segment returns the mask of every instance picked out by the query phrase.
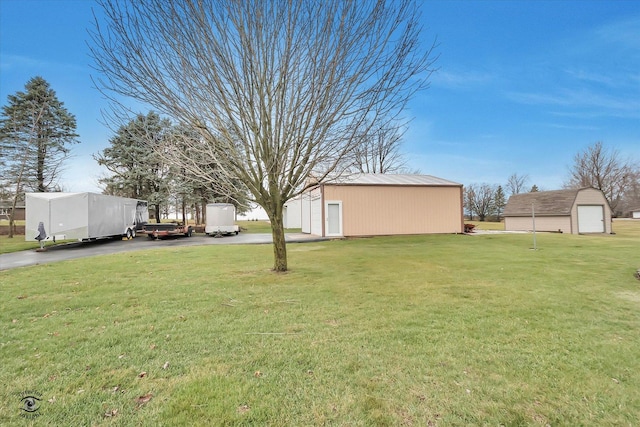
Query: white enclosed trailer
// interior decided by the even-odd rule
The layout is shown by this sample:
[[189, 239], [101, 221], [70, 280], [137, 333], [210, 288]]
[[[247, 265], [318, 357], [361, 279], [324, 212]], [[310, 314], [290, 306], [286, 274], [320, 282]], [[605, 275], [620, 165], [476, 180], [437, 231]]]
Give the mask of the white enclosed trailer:
[[129, 238], [135, 237], [136, 230], [149, 220], [147, 201], [86, 192], [78, 193], [59, 193], [26, 193], [25, 202], [26, 213], [25, 236], [25, 241], [35, 241], [37, 236], [41, 235], [41, 222], [46, 234], [46, 240], [76, 239], [80, 241], [111, 237], [125, 236]]
[[205, 233], [208, 235], [212, 235], [216, 236], [232, 234], [238, 234], [240, 228], [235, 224], [236, 214], [236, 210], [234, 204], [224, 203], [212, 203], [206, 205], [206, 218]]

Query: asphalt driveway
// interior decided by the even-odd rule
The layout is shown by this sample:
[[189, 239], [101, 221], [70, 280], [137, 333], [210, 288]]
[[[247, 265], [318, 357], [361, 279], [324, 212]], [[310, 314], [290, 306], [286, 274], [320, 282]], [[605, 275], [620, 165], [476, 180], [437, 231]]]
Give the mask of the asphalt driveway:
[[[90, 242], [77, 242], [53, 246], [42, 252], [31, 250], [4, 254], [0, 254], [0, 270], [6, 270], [14, 268], [93, 256], [164, 247], [195, 246], [204, 245], [255, 244], [272, 244], [272, 235], [267, 233], [263, 234], [240, 233], [236, 235], [217, 238], [195, 233], [192, 237], [178, 237], [159, 240], [152, 240], [142, 236], [131, 240], [111, 240], [107, 239]], [[286, 242], [291, 243], [315, 242], [329, 239], [300, 233], [286, 234]]]

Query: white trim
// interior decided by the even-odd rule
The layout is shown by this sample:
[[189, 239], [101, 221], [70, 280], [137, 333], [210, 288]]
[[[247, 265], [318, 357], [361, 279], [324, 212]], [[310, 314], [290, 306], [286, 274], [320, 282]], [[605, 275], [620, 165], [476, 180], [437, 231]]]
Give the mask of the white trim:
[[[325, 236], [343, 236], [343, 216], [342, 201], [328, 200], [325, 203]], [[329, 205], [338, 205], [338, 226], [339, 230], [338, 233], [330, 233], [329, 218]]]

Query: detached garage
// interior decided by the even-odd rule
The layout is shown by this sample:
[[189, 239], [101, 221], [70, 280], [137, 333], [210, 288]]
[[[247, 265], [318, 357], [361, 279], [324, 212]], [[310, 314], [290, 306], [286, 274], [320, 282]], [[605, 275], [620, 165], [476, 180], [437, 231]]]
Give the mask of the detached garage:
[[574, 189], [517, 194], [510, 197], [504, 210], [505, 231], [533, 231], [533, 221], [535, 216], [535, 230], [540, 231], [545, 231], [577, 234], [594, 233], [611, 233], [611, 209], [602, 191], [592, 188], [584, 188], [580, 189]]
[[372, 174], [355, 174], [333, 181], [320, 183], [304, 192], [301, 198], [301, 224], [302, 232], [322, 236], [361, 236], [448, 233], [463, 233], [463, 192], [461, 184], [428, 175]]

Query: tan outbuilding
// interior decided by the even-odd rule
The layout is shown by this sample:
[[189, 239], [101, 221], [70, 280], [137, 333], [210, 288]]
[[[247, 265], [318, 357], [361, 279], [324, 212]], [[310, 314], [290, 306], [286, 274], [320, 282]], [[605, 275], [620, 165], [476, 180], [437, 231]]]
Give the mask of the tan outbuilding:
[[376, 174], [355, 174], [329, 182], [320, 183], [305, 191], [301, 198], [301, 224], [302, 232], [322, 236], [358, 236], [457, 233], [463, 233], [463, 192], [461, 184], [428, 175]]
[[510, 197], [503, 211], [505, 230], [510, 231], [532, 231], [534, 227], [536, 231], [558, 232], [575, 234], [598, 233], [612, 233], [611, 209], [602, 191], [594, 188], [582, 188], [580, 189], [573, 189], [516, 194]]

